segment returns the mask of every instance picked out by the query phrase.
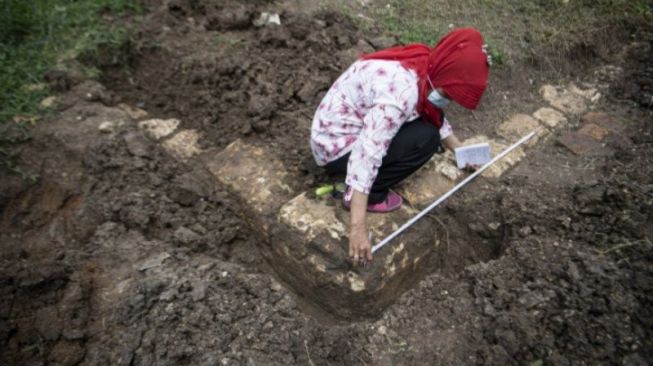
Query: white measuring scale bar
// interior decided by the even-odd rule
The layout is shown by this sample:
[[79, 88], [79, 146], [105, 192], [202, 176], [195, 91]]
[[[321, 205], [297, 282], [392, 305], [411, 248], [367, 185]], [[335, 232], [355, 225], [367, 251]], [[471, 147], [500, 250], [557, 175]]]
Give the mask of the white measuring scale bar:
[[535, 135], [536, 131], [533, 131], [509, 147], [473, 173], [457, 185], [411, 219], [379, 243], [373, 246], [372, 253], [374, 253], [380, 249], [425, 215], [453, 194], [472, 180], [497, 161], [503, 157]]

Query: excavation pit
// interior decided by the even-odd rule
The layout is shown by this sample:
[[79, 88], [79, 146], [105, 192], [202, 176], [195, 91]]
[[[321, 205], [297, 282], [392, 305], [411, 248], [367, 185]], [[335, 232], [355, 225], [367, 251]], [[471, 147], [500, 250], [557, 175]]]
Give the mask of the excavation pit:
[[[377, 317], [400, 295], [411, 288], [427, 273], [435, 270], [445, 273], [457, 272], [469, 264], [491, 259], [499, 252], [496, 243], [487, 244], [467, 227], [459, 227], [455, 219], [438, 218], [438, 214], [430, 215], [415, 223], [412, 227], [376, 253], [373, 261], [365, 267], [351, 265], [347, 257], [349, 224], [349, 214], [338, 201], [330, 198], [315, 198], [308, 192], [297, 192], [292, 189], [292, 176], [267, 148], [237, 140], [218, 153], [213, 153], [203, 157], [206, 166], [220, 184], [225, 186], [240, 200], [242, 216], [260, 239], [262, 253], [276, 273], [299, 297], [339, 318], [350, 319]], [[462, 174], [451, 174], [453, 163], [447, 156], [437, 156], [411, 179], [401, 193], [414, 201], [389, 214], [368, 214], [368, 225], [373, 243], [378, 243], [418, 213], [420, 209], [452, 187]]]

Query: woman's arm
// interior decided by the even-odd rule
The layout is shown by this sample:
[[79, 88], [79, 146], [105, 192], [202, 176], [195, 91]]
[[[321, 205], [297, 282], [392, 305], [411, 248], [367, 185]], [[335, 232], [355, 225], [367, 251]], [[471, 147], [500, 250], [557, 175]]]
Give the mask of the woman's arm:
[[349, 239], [349, 256], [352, 260], [354, 264], [361, 263], [372, 260], [371, 244], [369, 241], [368, 231], [366, 221], [366, 215], [368, 199], [368, 195], [355, 190], [353, 192], [350, 209], [351, 219], [351, 227]]
[[348, 164], [346, 183], [352, 190], [352, 197], [350, 207], [351, 221], [349, 241], [349, 254], [354, 264], [372, 260], [371, 245], [369, 241], [366, 217], [368, 202], [368, 196], [388, 148], [392, 140], [404, 122], [406, 113], [395, 105], [385, 104], [377, 104], [366, 114], [364, 126], [352, 149]]
[[442, 139], [441, 141], [445, 148], [453, 152], [457, 148], [462, 146], [462, 144], [453, 133], [453, 129], [449, 121], [444, 117], [443, 123], [440, 129], [440, 135]]
[[462, 146], [462, 144], [458, 139], [452, 132], [451, 134], [442, 140], [442, 144], [448, 149], [453, 152], [455, 149]]

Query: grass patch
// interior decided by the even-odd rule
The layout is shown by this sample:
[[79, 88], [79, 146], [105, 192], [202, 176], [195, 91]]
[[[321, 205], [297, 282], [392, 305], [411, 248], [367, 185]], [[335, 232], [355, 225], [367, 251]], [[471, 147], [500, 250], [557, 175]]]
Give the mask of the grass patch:
[[[109, 17], [141, 10], [136, 0], [0, 0], [0, 166], [4, 166], [14, 171], [18, 170], [11, 156], [11, 145], [28, 138], [27, 126], [37, 120], [44, 111], [38, 104], [49, 92], [41, 86], [44, 73], [58, 63], [66, 60], [81, 59], [86, 65], [92, 65], [100, 50], [124, 45], [129, 35], [124, 26], [113, 24]], [[88, 76], [99, 76], [97, 69], [91, 66], [85, 69]]]
[[377, 6], [370, 6], [370, 16], [385, 30], [398, 35], [402, 43], [420, 42], [433, 45], [452, 28], [472, 26], [480, 30], [484, 35], [496, 64], [510, 64], [524, 60], [539, 60], [543, 57], [551, 59], [570, 57], [576, 49], [587, 47], [608, 47], [612, 45], [614, 51], [620, 51], [612, 42], [618, 39], [626, 39], [629, 34], [650, 30], [653, 23], [653, 13], [651, 0], [441, 0], [392, 0]]
[[445, 34], [446, 27], [442, 26], [441, 22], [435, 21], [429, 17], [424, 17], [420, 15], [417, 8], [407, 7], [400, 1], [391, 1], [384, 7], [378, 9], [377, 14], [378, 18], [385, 26], [387, 30], [399, 36], [399, 41], [405, 44], [414, 43], [425, 43], [431, 45], [436, 44], [441, 37]]

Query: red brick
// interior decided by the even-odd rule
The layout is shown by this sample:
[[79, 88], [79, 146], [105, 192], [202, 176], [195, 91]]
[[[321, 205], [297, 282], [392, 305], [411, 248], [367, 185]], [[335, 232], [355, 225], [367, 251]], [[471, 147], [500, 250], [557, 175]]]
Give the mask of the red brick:
[[575, 132], [564, 132], [557, 140], [557, 142], [564, 146], [575, 154], [580, 156], [603, 155], [610, 153], [601, 143], [586, 135]]
[[595, 124], [591, 123], [586, 123], [582, 128], [578, 130], [578, 133], [588, 136], [596, 140], [603, 140], [609, 134], [608, 130]]
[[623, 130], [624, 126], [622, 122], [616, 118], [608, 114], [601, 112], [588, 112], [583, 116], [581, 120], [583, 125], [592, 124], [596, 125], [613, 132], [619, 132]]

